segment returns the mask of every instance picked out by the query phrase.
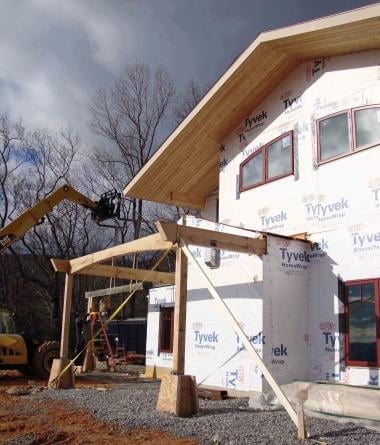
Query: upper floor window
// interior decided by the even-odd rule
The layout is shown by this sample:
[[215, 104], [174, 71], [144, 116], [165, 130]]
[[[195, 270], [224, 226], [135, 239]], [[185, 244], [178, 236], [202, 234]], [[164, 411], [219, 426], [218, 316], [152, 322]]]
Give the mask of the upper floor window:
[[346, 362], [348, 365], [369, 366], [380, 366], [380, 359], [379, 355], [380, 351], [379, 312], [380, 308], [379, 293], [380, 279], [352, 281], [345, 283], [345, 307], [346, 329]]
[[265, 145], [258, 150], [245, 160], [240, 166], [240, 192], [286, 176], [293, 174], [294, 167], [293, 160], [293, 132], [288, 132]]
[[369, 106], [345, 111], [319, 119], [317, 122], [318, 146], [318, 162], [321, 163], [338, 158], [359, 150], [373, 146], [380, 143], [380, 106]]

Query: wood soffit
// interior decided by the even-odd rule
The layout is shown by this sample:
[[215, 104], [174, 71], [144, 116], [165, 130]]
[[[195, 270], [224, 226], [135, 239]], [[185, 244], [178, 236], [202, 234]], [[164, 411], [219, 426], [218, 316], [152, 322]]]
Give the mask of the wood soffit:
[[127, 196], [192, 208], [202, 208], [207, 197], [218, 187], [219, 165], [219, 152], [221, 141], [239, 125], [278, 83], [302, 62], [317, 57], [327, 57], [380, 48], [380, 3], [344, 13], [260, 34], [257, 38], [237, 59], [188, 116], [174, 131], [161, 146], [145, 166], [125, 188], [124, 193]]

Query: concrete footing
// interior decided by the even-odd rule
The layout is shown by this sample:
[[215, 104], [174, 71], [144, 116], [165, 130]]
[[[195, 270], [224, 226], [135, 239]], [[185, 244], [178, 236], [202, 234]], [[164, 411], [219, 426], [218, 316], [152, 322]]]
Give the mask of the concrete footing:
[[69, 389], [75, 387], [75, 382], [73, 369], [73, 365], [70, 365], [66, 371], [61, 375], [62, 371], [69, 365], [70, 361], [69, 359], [63, 359], [54, 359], [51, 370], [48, 385], [49, 389]]
[[195, 377], [187, 375], [167, 375], [162, 378], [156, 409], [159, 411], [163, 411], [171, 413], [179, 417], [190, 417], [193, 415], [198, 413], [199, 409], [196, 387]]

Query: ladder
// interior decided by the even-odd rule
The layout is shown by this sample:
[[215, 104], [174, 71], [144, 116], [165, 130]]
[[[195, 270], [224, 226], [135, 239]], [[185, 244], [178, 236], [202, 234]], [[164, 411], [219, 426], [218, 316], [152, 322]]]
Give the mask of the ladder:
[[116, 371], [116, 361], [109, 339], [105, 325], [99, 312], [92, 312], [89, 317], [90, 323], [91, 333], [91, 337], [93, 341], [94, 349], [95, 356], [100, 360], [105, 359], [108, 368], [112, 371]]

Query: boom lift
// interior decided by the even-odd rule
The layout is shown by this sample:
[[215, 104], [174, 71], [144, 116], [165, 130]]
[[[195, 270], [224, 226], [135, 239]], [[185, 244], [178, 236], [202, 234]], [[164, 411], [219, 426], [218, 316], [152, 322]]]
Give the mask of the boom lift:
[[44, 216], [52, 211], [53, 207], [65, 199], [81, 205], [86, 208], [90, 209], [93, 220], [99, 224], [105, 219], [114, 218], [120, 218], [120, 206], [121, 194], [115, 190], [109, 191], [101, 195], [100, 201], [95, 202], [88, 198], [70, 186], [64, 185], [26, 210], [14, 220], [4, 227], [0, 229], [0, 252], [6, 249], [19, 239], [31, 228], [43, 222]]
[[[31, 228], [42, 223], [45, 215], [52, 211], [53, 207], [65, 199], [81, 205], [91, 210], [92, 219], [99, 225], [106, 219], [113, 218], [120, 218], [120, 208], [121, 194], [115, 190], [104, 193], [98, 202], [93, 201], [68, 185], [64, 185], [25, 211], [14, 220], [0, 230], [0, 252], [5, 250], [24, 235]], [[30, 371], [43, 379], [49, 376], [53, 359], [59, 357], [59, 342], [51, 341], [39, 342], [27, 339], [16, 331], [13, 316], [9, 310], [0, 308], [0, 369], [18, 369], [23, 372]]]

